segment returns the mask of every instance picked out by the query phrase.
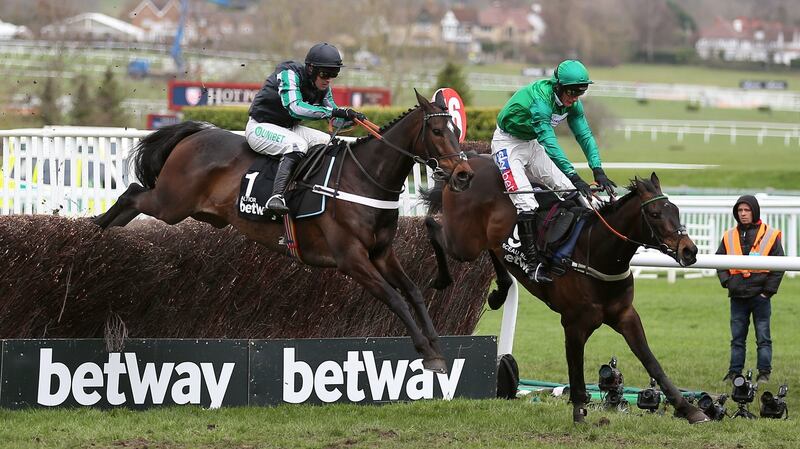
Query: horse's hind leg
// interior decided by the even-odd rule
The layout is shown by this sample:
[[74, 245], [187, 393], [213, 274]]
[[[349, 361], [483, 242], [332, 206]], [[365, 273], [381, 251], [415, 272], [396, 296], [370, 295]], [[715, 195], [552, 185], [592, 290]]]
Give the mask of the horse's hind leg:
[[489, 295], [487, 302], [489, 306], [492, 310], [497, 310], [503, 305], [507, 297], [509, 290], [513, 283], [512, 277], [498, 257], [492, 250], [488, 250], [496, 275], [496, 287]]
[[147, 190], [137, 183], [133, 183], [128, 186], [125, 192], [121, 195], [108, 211], [98, 216], [92, 218], [93, 222], [103, 229], [115, 226], [124, 226], [140, 213], [134, 206], [134, 198]]
[[[421, 292], [417, 285], [407, 276], [395, 254], [392, 250], [385, 257], [374, 260], [375, 265], [384, 277], [393, 287], [398, 288], [404, 293], [412, 306], [415, 312], [424, 334], [434, 351], [441, 354], [441, 349], [439, 345], [439, 337], [431, 318]], [[444, 363], [444, 358], [439, 360], [431, 361], [426, 368], [436, 371], [442, 369], [446, 370]], [[441, 367], [431, 365], [441, 363]]]
[[438, 290], [442, 290], [452, 284], [452, 278], [450, 274], [446, 254], [444, 248], [445, 243], [442, 226], [432, 217], [428, 216], [425, 220], [425, 224], [429, 240], [434, 250], [437, 263], [437, 278], [431, 282], [430, 287]]
[[641, 362], [651, 377], [655, 379], [670, 402], [675, 407], [677, 416], [686, 418], [691, 424], [708, 421], [708, 417], [699, 409], [689, 403], [672, 383], [649, 348], [640, 318], [634, 307], [630, 306], [620, 313], [618, 321], [611, 326], [623, 336], [634, 354]]

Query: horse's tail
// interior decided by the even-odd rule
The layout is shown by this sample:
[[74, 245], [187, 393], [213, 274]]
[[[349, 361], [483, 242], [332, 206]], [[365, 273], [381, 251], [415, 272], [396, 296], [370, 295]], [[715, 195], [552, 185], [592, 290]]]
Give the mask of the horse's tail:
[[422, 201], [428, 208], [427, 213], [428, 215], [432, 215], [438, 212], [442, 211], [442, 199], [444, 183], [440, 181], [436, 181], [432, 189], [420, 188], [420, 197]]
[[143, 138], [133, 151], [131, 156], [135, 173], [137, 177], [144, 187], [151, 189], [155, 186], [156, 180], [166, 160], [176, 145], [186, 137], [213, 126], [205, 122], [187, 121], [177, 124], [163, 127]]

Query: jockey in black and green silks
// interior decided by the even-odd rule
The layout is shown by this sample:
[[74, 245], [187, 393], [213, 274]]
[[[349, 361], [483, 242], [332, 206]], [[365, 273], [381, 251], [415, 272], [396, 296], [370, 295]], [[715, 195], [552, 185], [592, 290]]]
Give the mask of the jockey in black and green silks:
[[350, 126], [354, 118], [364, 116], [351, 109], [339, 108], [334, 101], [330, 81], [337, 77], [343, 65], [341, 55], [336, 47], [327, 43], [320, 43], [313, 46], [307, 54], [304, 63], [289, 61], [278, 64], [252, 102], [244, 135], [251, 148], [258, 153], [281, 157], [271, 196], [266, 206], [276, 214], [284, 215], [288, 212], [283, 196], [291, 171], [312, 145], [329, 142], [330, 136], [323, 132], [301, 125], [302, 120], [333, 119], [333, 127]]

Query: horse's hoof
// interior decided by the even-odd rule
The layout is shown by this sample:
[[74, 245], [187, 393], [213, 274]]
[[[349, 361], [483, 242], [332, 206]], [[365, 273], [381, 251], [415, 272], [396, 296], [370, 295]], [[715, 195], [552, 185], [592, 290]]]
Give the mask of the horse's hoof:
[[690, 424], [698, 424], [707, 422], [711, 421], [709, 417], [705, 413], [700, 410], [696, 410], [696, 411], [690, 414], [687, 419]]
[[453, 281], [449, 279], [445, 279], [437, 278], [430, 283], [430, 287], [437, 290], [443, 290], [449, 286], [452, 282]]
[[422, 363], [423, 363], [423, 368], [432, 372], [440, 374], [447, 374], [447, 368], [446, 361], [442, 358], [434, 358], [432, 359], [424, 359]]
[[585, 424], [585, 418], [588, 414], [588, 410], [586, 408], [582, 407], [581, 408], [577, 408], [573, 410], [573, 422], [576, 424]]
[[487, 300], [487, 304], [488, 304], [491, 310], [497, 310], [502, 307], [506, 299], [506, 295], [501, 295], [498, 290], [494, 289], [490, 294]]

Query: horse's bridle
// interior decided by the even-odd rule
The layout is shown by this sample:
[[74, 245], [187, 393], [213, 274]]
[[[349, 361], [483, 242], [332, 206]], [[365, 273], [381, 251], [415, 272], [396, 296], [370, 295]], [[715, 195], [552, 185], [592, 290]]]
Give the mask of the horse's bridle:
[[[627, 242], [650, 249], [655, 249], [674, 258], [677, 262], [681, 263], [678, 254], [678, 243], [674, 249], [666, 244], [663, 238], [656, 233], [644, 210], [645, 206], [659, 200], [664, 200], [668, 201], [668, 196], [661, 194], [640, 203], [640, 212], [644, 221], [647, 225], [652, 237], [657, 243], [657, 245], [653, 245], [636, 241], [616, 231], [599, 213], [596, 209], [593, 209], [595, 213], [609, 230], [618, 237]], [[675, 233], [680, 238], [688, 234], [684, 225], [680, 224]]]
[[[447, 174], [439, 166], [439, 160], [456, 157], [460, 158], [462, 162], [467, 160], [467, 156], [463, 151], [432, 157], [428, 148], [425, 148], [427, 159], [421, 157], [409, 152], [402, 148], [386, 140], [378, 132], [378, 127], [368, 120], [361, 120], [356, 117], [355, 122], [365, 128], [368, 132], [388, 146], [398, 152], [411, 158], [414, 162], [423, 164], [433, 170], [432, 176], [438, 180], [447, 179]], [[414, 145], [416, 145], [418, 140], [423, 137], [428, 120], [433, 117], [448, 117], [449, 121], [453, 119], [448, 112], [424, 113], [423, 123], [417, 136], [414, 140]]]
[[[449, 177], [439, 166], [439, 160], [457, 157], [463, 162], [467, 160], [466, 154], [462, 151], [455, 153], [446, 154], [431, 158], [429, 150], [426, 145], [425, 151], [429, 159], [425, 160], [417, 156], [411, 156], [416, 162], [425, 164], [433, 170], [432, 177], [436, 180], [445, 180]], [[417, 137], [414, 142], [416, 146], [416, 141], [423, 137], [428, 120], [433, 117], [448, 117], [448, 123], [452, 125], [455, 129], [455, 126], [452, 122], [452, 117], [449, 112], [443, 112], [425, 113], [423, 119], [423, 124]]]
[[[659, 245], [655, 247], [649, 246], [654, 249], [657, 249], [666, 254], [669, 255], [677, 256], [678, 250], [678, 243], [674, 249], [672, 249], [666, 244], [663, 238], [656, 233], [645, 212], [644, 208], [646, 205], [658, 200], [664, 200], [669, 201], [667, 196], [662, 194], [642, 202], [640, 206], [640, 212], [653, 238]], [[688, 234], [685, 226], [679, 223], [678, 227], [675, 231], [675, 233], [679, 239]], [[677, 260], [680, 258], [673, 257]]]

